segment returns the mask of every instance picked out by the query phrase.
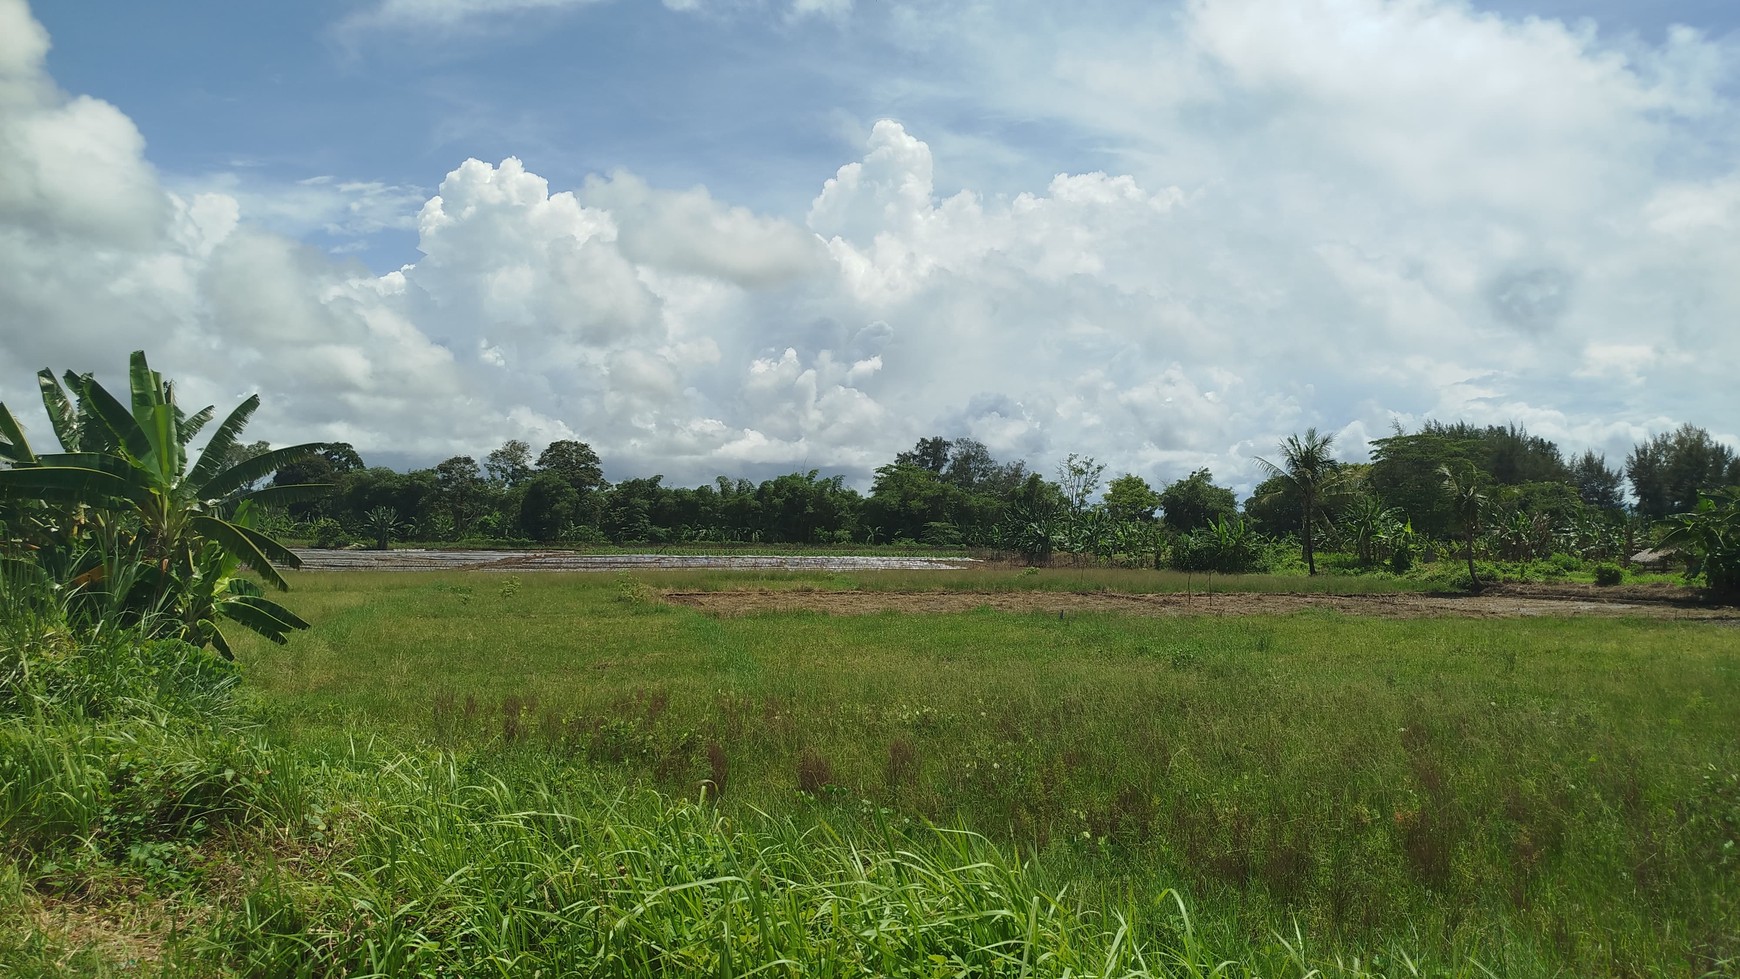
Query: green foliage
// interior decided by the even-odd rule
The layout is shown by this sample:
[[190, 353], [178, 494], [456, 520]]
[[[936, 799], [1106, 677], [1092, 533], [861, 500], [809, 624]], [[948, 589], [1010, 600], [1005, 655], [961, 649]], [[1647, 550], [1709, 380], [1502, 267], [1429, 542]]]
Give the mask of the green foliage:
[[194, 847], [221, 825], [247, 817], [262, 770], [258, 749], [237, 734], [231, 698], [237, 669], [192, 644], [113, 629], [79, 639], [62, 632], [43, 632], [8, 613], [0, 631], [0, 853], [22, 854], [24, 870], [44, 888], [77, 891], [96, 875], [119, 872], [167, 887], [187, 883], [199, 864]]
[[1488, 501], [1478, 473], [1470, 468], [1459, 472], [1446, 465], [1441, 467], [1439, 473], [1455, 526], [1462, 534], [1470, 587], [1479, 587], [1482, 580], [1475, 563], [1475, 542], [1481, 531]]
[[1098, 491], [1106, 465], [1090, 456], [1082, 456], [1072, 452], [1058, 467], [1058, 484], [1069, 509], [1077, 514], [1087, 511], [1089, 502]]
[[1634, 447], [1625, 464], [1626, 473], [1637, 499], [1637, 511], [1651, 520], [1660, 520], [1672, 514], [1690, 512], [1696, 509], [1701, 497], [1724, 486], [1740, 484], [1740, 460], [1733, 451], [1713, 439], [1707, 431], [1687, 423], [1670, 433], [1660, 434]]
[[1604, 512], [1616, 513], [1623, 510], [1625, 504], [1623, 488], [1624, 478], [1622, 473], [1609, 467], [1605, 456], [1589, 450], [1570, 464], [1570, 478], [1579, 496], [1588, 506]]
[[1334, 434], [1318, 434], [1316, 428], [1310, 428], [1303, 437], [1291, 435], [1279, 445], [1282, 460], [1279, 465], [1260, 458], [1256, 461], [1270, 476], [1289, 488], [1299, 503], [1301, 522], [1299, 533], [1303, 557], [1309, 574], [1316, 574], [1314, 521], [1342, 482], [1341, 464], [1333, 457]]
[[1661, 546], [1685, 548], [1694, 558], [1692, 574], [1703, 579], [1712, 592], [1725, 599], [1740, 598], [1740, 487], [1710, 493], [1700, 498], [1692, 512], [1671, 516], [1672, 527], [1662, 538]]
[[1152, 521], [1161, 502], [1161, 497], [1142, 477], [1132, 474], [1125, 474], [1110, 481], [1103, 503], [1107, 512], [1117, 522], [1143, 522]]
[[1603, 564], [1596, 567], [1593, 574], [1595, 584], [1599, 586], [1608, 587], [1619, 585], [1623, 582], [1624, 574], [1623, 569], [1613, 564]]
[[211, 407], [186, 416], [175, 403], [173, 387], [149, 367], [142, 351], [131, 357], [129, 406], [119, 401], [89, 375], [65, 374], [66, 389], [46, 370], [38, 374], [44, 406], [63, 452], [32, 453], [6, 411], [7, 449], [15, 468], [0, 470], [0, 497], [24, 508], [32, 517], [24, 542], [33, 562], [68, 596], [63, 603], [71, 624], [86, 628], [125, 625], [230, 651], [217, 620], [227, 619], [282, 643], [290, 630], [307, 626], [236, 572], [244, 562], [272, 587], [288, 588], [274, 564], [296, 567], [300, 560], [280, 543], [255, 529], [255, 504], [305, 499], [326, 489], [310, 485], [249, 489], [268, 474], [321, 448], [311, 444], [258, 453], [237, 452], [239, 434], [260, 403], [257, 395], [244, 401], [221, 422], [197, 460], [190, 459], [188, 445], [214, 415]]
[[1177, 533], [1190, 533], [1237, 516], [1237, 503], [1232, 491], [1214, 484], [1212, 473], [1206, 469], [1199, 469], [1190, 475], [1171, 484], [1159, 493], [1158, 502], [1163, 511], [1163, 523]]
[[401, 536], [409, 529], [409, 525], [400, 520], [398, 511], [389, 506], [377, 506], [364, 513], [363, 529], [375, 542], [376, 550], [386, 550], [394, 536]]
[[1182, 571], [1242, 574], [1267, 570], [1267, 542], [1243, 521], [1236, 518], [1229, 520], [1222, 516], [1213, 524], [1175, 539], [1171, 550], [1171, 567]]
[[331, 517], [322, 517], [308, 526], [308, 538], [314, 547], [327, 549], [342, 548], [350, 544], [350, 539], [339, 522]]

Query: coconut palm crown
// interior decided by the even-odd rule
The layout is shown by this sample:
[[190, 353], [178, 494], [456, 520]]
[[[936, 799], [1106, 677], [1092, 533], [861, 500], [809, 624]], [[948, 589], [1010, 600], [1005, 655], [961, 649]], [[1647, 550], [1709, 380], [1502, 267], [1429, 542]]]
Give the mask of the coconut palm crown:
[[1301, 533], [1303, 557], [1307, 564], [1309, 574], [1315, 575], [1314, 546], [1314, 519], [1323, 506], [1326, 498], [1341, 481], [1341, 466], [1332, 453], [1335, 437], [1333, 433], [1321, 434], [1313, 427], [1307, 430], [1304, 436], [1292, 435], [1279, 444], [1282, 462], [1278, 465], [1260, 457], [1255, 460], [1271, 476], [1284, 480], [1298, 497], [1302, 510]]

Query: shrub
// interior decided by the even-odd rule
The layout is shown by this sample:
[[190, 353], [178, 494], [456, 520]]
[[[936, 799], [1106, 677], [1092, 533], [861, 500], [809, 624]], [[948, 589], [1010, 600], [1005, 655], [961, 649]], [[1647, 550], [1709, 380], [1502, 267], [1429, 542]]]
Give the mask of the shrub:
[[313, 522], [309, 528], [309, 535], [312, 545], [317, 548], [336, 549], [348, 546], [350, 539], [338, 521], [332, 518], [322, 518]]
[[1605, 587], [1619, 585], [1623, 579], [1623, 570], [1615, 564], [1603, 564], [1595, 567], [1594, 576], [1595, 584]]
[[1415, 561], [1415, 554], [1411, 545], [1398, 545], [1392, 550], [1388, 562], [1390, 571], [1398, 575], [1405, 574], [1413, 568]]

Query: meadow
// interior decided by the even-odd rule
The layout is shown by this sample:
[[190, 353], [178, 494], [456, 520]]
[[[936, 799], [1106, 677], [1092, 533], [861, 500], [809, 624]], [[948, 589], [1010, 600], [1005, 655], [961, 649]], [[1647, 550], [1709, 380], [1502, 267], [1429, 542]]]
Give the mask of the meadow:
[[[185, 974], [1034, 975], [1735, 975], [1740, 950], [1740, 630], [1727, 623], [1629, 618], [1391, 619], [1318, 611], [1246, 616], [971, 611], [833, 616], [798, 610], [719, 616], [665, 602], [665, 593], [736, 589], [1052, 591], [1285, 590], [1287, 581], [1047, 568], [953, 573], [301, 574], [286, 602], [316, 626], [286, 647], [240, 642], [234, 726], [211, 736], [229, 754], [178, 776], [214, 799], [176, 813], [195, 841], [138, 857], [133, 845], [13, 856], [0, 898], [36, 937], [0, 949], [0, 962], [100, 972], [115, 959], [73, 955], [85, 903], [126, 895], [174, 934], [139, 959]], [[0, 821], [16, 838], [46, 792], [116, 808], [114, 788], [78, 782], [118, 750], [109, 741], [52, 749], [14, 733], [15, 746], [39, 751], [37, 803], [11, 800]], [[157, 758], [172, 750], [136, 732], [132, 750]], [[1375, 578], [1342, 587], [1401, 589]]]

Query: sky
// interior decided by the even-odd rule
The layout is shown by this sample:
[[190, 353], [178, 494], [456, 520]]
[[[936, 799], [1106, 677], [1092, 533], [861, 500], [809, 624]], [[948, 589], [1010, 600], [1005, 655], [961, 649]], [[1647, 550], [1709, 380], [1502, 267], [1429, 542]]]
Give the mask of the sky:
[[1162, 485], [1207, 466], [1219, 482], [1247, 491], [1282, 437], [1313, 427], [1336, 434], [1343, 459], [1365, 460], [1369, 441], [1432, 419], [1513, 425], [1618, 462], [1636, 441], [1691, 421], [1740, 449], [1740, 5], [1727, 0], [1202, 0], [1058, 3], [1013, 0], [321, 0], [287, 4], [0, 1], [0, 396], [39, 441], [48, 439], [32, 376], [42, 366], [120, 379], [128, 350], [144, 348], [190, 408], [262, 395], [252, 438], [351, 441], [369, 462], [403, 467], [487, 452], [508, 439], [589, 441], [613, 480], [662, 473], [669, 485], [815, 469], [867, 486], [872, 471], [923, 436], [970, 437], [1046, 473], [1073, 451]]

